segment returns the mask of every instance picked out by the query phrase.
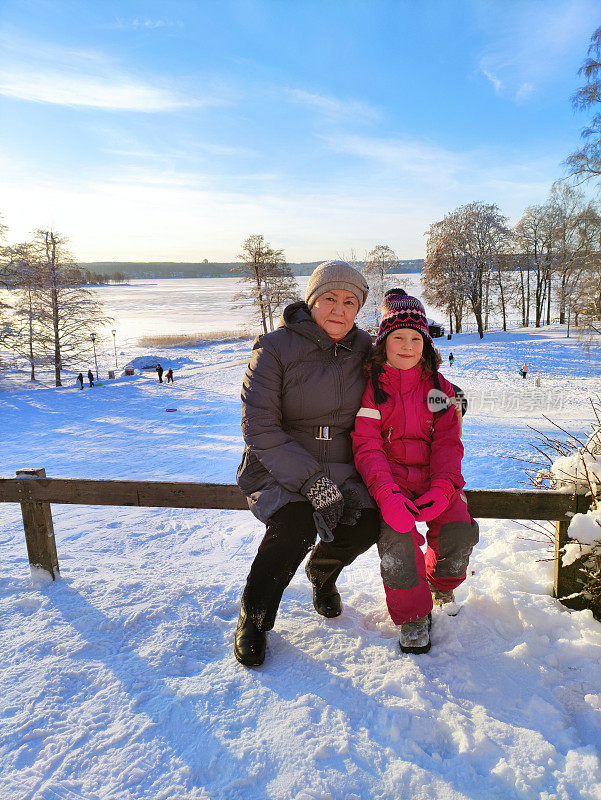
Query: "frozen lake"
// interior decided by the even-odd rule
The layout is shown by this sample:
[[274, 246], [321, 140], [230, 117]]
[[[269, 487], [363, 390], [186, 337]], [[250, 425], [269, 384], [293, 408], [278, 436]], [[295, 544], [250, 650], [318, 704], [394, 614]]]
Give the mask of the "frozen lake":
[[[104, 286], [93, 290], [104, 302], [108, 313], [114, 318], [118, 339], [125, 342], [142, 335], [169, 333], [204, 333], [224, 330], [231, 331], [250, 330], [258, 333], [258, 328], [252, 321], [252, 314], [247, 308], [233, 309], [233, 296], [242, 289], [239, 279], [233, 278], [222, 278], [132, 280], [129, 284]], [[408, 291], [420, 294], [419, 273], [400, 276], [397, 283]], [[299, 276], [297, 280], [300, 292], [304, 295], [309, 276]], [[432, 316], [441, 317], [433, 309]]]

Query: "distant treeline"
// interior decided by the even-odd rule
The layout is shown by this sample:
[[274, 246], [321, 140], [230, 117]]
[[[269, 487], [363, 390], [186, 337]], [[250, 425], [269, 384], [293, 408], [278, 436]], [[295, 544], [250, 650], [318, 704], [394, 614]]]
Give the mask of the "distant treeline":
[[129, 278], [122, 271], [116, 270], [109, 273], [105, 272], [101, 272], [89, 269], [87, 265], [82, 265], [74, 269], [74, 274], [80, 276], [80, 281], [82, 285], [90, 285], [111, 283], [120, 284], [125, 283]]
[[[240, 266], [239, 262], [226, 263], [212, 262], [201, 263], [183, 262], [93, 262], [79, 264], [80, 268], [94, 275], [105, 279], [96, 282], [114, 281], [114, 274], [122, 275], [124, 280], [131, 279], [156, 278], [205, 278], [230, 277], [234, 274], [231, 270]], [[291, 263], [287, 264], [294, 275], [310, 275], [320, 262]], [[408, 273], [420, 272], [423, 266], [423, 259], [401, 261], [399, 266], [393, 272]]]

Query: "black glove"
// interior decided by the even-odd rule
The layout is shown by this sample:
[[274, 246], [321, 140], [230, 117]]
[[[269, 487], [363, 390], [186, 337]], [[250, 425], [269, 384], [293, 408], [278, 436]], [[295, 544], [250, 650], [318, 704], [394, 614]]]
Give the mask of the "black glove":
[[347, 487], [342, 487], [341, 491], [344, 501], [344, 509], [339, 523], [349, 526], [355, 525], [361, 515], [363, 505], [362, 494], [356, 486], [351, 485]]
[[342, 515], [344, 507], [344, 499], [338, 487], [327, 477], [323, 475], [314, 482], [304, 494], [315, 509], [314, 518], [319, 536], [325, 541], [332, 541], [333, 537], [332, 531], [336, 528]]

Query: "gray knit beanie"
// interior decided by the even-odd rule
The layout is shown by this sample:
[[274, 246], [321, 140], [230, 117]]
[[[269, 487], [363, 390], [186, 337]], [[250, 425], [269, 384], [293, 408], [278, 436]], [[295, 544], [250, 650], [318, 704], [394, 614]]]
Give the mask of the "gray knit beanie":
[[305, 300], [311, 309], [319, 296], [330, 290], [346, 290], [352, 293], [357, 297], [359, 304], [359, 310], [364, 304], [368, 294], [369, 288], [364, 276], [356, 269], [346, 262], [338, 260], [324, 262], [317, 266], [310, 277], [307, 287]]

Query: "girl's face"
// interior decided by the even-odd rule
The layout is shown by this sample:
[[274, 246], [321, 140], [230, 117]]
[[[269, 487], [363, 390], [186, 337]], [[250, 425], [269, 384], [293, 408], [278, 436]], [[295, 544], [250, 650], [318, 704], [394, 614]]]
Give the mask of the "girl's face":
[[406, 370], [410, 369], [417, 365], [422, 357], [424, 346], [424, 342], [420, 333], [410, 328], [402, 328], [394, 331], [387, 336], [386, 341], [386, 358], [389, 365], [397, 369]]
[[334, 340], [341, 340], [352, 328], [359, 309], [359, 301], [355, 295], [345, 290], [331, 290], [319, 296], [311, 309], [311, 314], [315, 322]]

